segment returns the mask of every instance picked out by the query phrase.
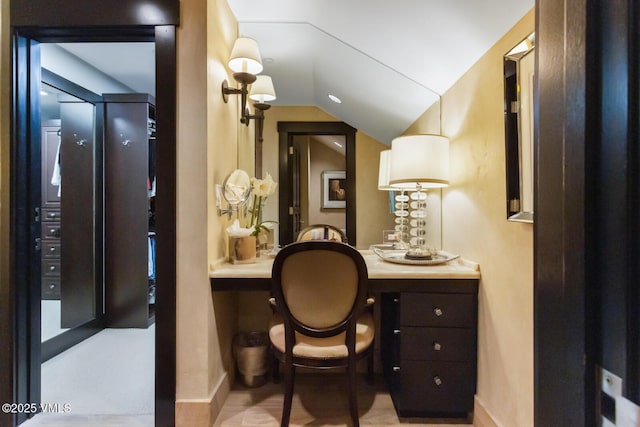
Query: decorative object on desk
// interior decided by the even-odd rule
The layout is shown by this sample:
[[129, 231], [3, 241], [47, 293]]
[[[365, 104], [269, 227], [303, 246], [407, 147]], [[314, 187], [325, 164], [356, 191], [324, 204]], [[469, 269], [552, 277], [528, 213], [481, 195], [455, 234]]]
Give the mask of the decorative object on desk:
[[[421, 260], [433, 259], [437, 254], [435, 250], [428, 247], [426, 239], [426, 225], [427, 215], [426, 204], [427, 194], [422, 190], [430, 188], [441, 188], [449, 185], [449, 142], [447, 138], [441, 136], [424, 134], [403, 136], [393, 139], [390, 158], [389, 185], [395, 188], [415, 191], [408, 200], [403, 200], [402, 203], [410, 202], [409, 206], [412, 210], [407, 218], [410, 226], [410, 246], [405, 255], [406, 259]], [[401, 225], [407, 225], [404, 220]]]
[[[221, 216], [227, 213], [229, 220], [233, 213], [239, 211], [240, 206], [246, 203], [250, 195], [251, 189], [251, 179], [247, 173], [239, 168], [233, 171], [226, 177], [222, 186], [216, 185], [216, 205], [218, 208], [218, 215]], [[228, 208], [222, 210], [222, 197], [227, 202]]]
[[342, 209], [346, 208], [346, 171], [322, 171], [322, 209]]
[[256, 263], [256, 236], [251, 234], [253, 229], [249, 228], [241, 228], [237, 218], [226, 230], [228, 235], [229, 243], [229, 262], [232, 264], [241, 264]]
[[262, 179], [254, 178], [251, 179], [251, 191], [253, 195], [253, 200], [250, 210], [251, 214], [248, 228], [252, 229], [251, 235], [255, 236], [258, 245], [257, 254], [259, 257], [262, 250], [266, 250], [270, 239], [273, 244], [273, 226], [278, 221], [269, 220], [263, 221], [263, 210], [268, 197], [275, 193], [278, 184], [273, 180], [270, 174], [266, 172], [266, 176]]
[[394, 249], [408, 249], [408, 245], [406, 242], [408, 238], [407, 230], [409, 221], [408, 216], [409, 214], [407, 209], [409, 205], [406, 203], [409, 199], [402, 188], [400, 194], [395, 194], [395, 187], [392, 187], [389, 182], [390, 170], [390, 162], [391, 150], [385, 150], [380, 152], [379, 174], [378, 181], [378, 190], [389, 191], [390, 195], [391, 212], [395, 215], [395, 220], [394, 233], [384, 236], [383, 242], [394, 241]]
[[406, 257], [406, 251], [398, 250], [383, 250], [373, 246], [372, 251], [385, 261], [399, 264], [418, 265], [436, 265], [443, 264], [449, 261], [459, 258], [459, 255], [450, 254], [446, 252], [440, 251], [437, 252], [428, 258], [424, 257], [420, 258], [416, 258]]

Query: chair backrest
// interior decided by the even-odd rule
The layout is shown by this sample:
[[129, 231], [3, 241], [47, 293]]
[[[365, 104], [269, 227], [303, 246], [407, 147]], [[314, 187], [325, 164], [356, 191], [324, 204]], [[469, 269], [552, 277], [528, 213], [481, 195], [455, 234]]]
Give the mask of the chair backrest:
[[297, 241], [318, 240], [328, 240], [346, 243], [347, 239], [346, 235], [340, 228], [327, 224], [314, 224], [300, 231], [297, 237]]
[[365, 305], [368, 280], [366, 264], [361, 254], [354, 248], [346, 244], [330, 241], [311, 240], [291, 244], [280, 250], [275, 258], [272, 273], [272, 289], [278, 310], [283, 317], [285, 324], [306, 335], [318, 337], [325, 337], [335, 335], [345, 330], [349, 322], [355, 322], [354, 317], [361, 312]]

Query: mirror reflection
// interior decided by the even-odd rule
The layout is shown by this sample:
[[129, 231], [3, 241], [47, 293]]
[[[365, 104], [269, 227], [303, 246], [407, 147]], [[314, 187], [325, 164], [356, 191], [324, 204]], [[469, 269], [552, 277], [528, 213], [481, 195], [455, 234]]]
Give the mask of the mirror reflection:
[[512, 221], [533, 222], [534, 211], [533, 182], [533, 151], [534, 147], [533, 126], [534, 81], [535, 61], [534, 50], [536, 34], [532, 33], [523, 40], [504, 56], [505, 110], [506, 171], [507, 187], [507, 218]]
[[[95, 263], [95, 253], [94, 248], [78, 244], [94, 234], [95, 154], [95, 106], [50, 84], [42, 81], [40, 94], [41, 112], [41, 221], [42, 227], [41, 238], [42, 320], [41, 341], [44, 342], [74, 327], [96, 318], [95, 295], [95, 272], [92, 267]], [[84, 239], [73, 239], [81, 234]]]
[[331, 225], [346, 234], [345, 196], [345, 176], [346, 160], [345, 155], [346, 139], [344, 135], [295, 135], [293, 139], [293, 147], [297, 154], [290, 158], [299, 164], [293, 167], [294, 182], [292, 186], [295, 216], [293, 236], [297, 236], [302, 229], [314, 224], [326, 224]]

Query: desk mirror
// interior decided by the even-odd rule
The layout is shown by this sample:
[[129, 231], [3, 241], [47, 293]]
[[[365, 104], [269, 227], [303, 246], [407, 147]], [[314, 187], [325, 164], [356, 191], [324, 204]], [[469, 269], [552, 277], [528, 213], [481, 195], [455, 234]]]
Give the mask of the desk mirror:
[[237, 209], [238, 206], [246, 202], [250, 196], [251, 186], [251, 181], [249, 175], [244, 170], [236, 169], [227, 176], [223, 184], [223, 196], [229, 205], [233, 208]]
[[535, 58], [534, 52], [535, 34], [531, 33], [504, 56], [504, 77], [505, 101], [504, 105], [506, 154], [507, 219], [512, 221], [533, 222], [534, 213], [533, 180], [534, 169], [533, 158], [534, 140], [533, 127], [533, 113]]

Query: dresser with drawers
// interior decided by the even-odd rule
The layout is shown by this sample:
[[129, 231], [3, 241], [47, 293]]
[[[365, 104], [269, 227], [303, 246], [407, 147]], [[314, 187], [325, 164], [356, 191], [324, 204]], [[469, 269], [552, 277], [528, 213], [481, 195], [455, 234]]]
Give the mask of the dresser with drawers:
[[43, 124], [42, 129], [42, 167], [41, 204], [39, 215], [41, 229], [40, 240], [41, 276], [41, 298], [47, 300], [60, 299], [61, 275], [61, 216], [59, 186], [52, 184], [52, 179], [55, 172], [55, 165], [58, 160], [60, 137], [60, 120], [52, 120]]
[[382, 294], [382, 323], [381, 328], [382, 340], [385, 344], [381, 349], [384, 374], [398, 415], [402, 417], [464, 417], [472, 411], [477, 377], [477, 280], [436, 280], [424, 282], [424, 288], [419, 291], [390, 292]]
[[[379, 347], [384, 377], [399, 417], [468, 418], [473, 408], [477, 374], [477, 299], [480, 273], [478, 264], [464, 259], [458, 259], [439, 265], [422, 266], [391, 263], [383, 260], [372, 251], [360, 250], [367, 265], [369, 292], [376, 295], [376, 311], [380, 319]], [[270, 291], [273, 257], [263, 257], [254, 264], [237, 265], [226, 263], [217, 264], [210, 273], [212, 291]]]

